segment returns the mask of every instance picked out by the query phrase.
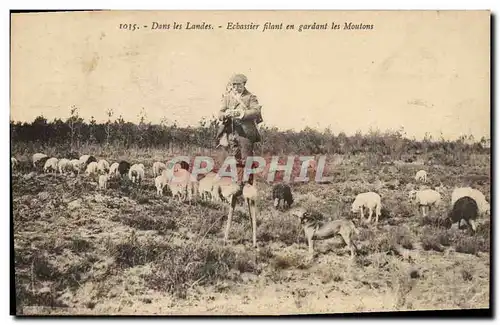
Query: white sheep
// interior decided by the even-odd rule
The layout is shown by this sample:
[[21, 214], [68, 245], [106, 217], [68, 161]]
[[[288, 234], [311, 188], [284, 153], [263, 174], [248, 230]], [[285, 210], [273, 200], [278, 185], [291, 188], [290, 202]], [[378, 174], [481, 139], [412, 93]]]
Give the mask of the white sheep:
[[153, 165], [153, 177], [157, 177], [157, 176], [161, 175], [162, 171], [166, 169], [168, 169], [167, 168], [166, 164], [156, 161]]
[[46, 161], [43, 169], [44, 173], [46, 173], [50, 170], [54, 173], [56, 173], [58, 169], [58, 159], [54, 157], [50, 158]]
[[[217, 174], [213, 172], [210, 172], [202, 178], [199, 182], [198, 187], [198, 191], [200, 196], [202, 200], [207, 200], [211, 199], [212, 201], [216, 201], [218, 197], [218, 195], [214, 195], [213, 194], [213, 190], [216, 182], [215, 181]], [[218, 194], [218, 186], [217, 188], [217, 194]]]
[[66, 171], [70, 171], [69, 172], [73, 171], [73, 165], [69, 159], [63, 158], [58, 161], [58, 170], [60, 174], [65, 174]]
[[160, 175], [155, 178], [155, 186], [157, 190], [157, 194], [160, 196], [164, 195], [163, 194], [164, 187], [168, 185], [168, 180], [165, 174], [161, 174], [163, 175]]
[[417, 203], [422, 210], [422, 213], [424, 217], [427, 215], [425, 211], [426, 206], [430, 212], [431, 206], [437, 207], [441, 202], [441, 195], [438, 191], [430, 189], [426, 189], [417, 191], [414, 190], [410, 191], [408, 196], [410, 201]]
[[[173, 177], [166, 176], [170, 178], [168, 184], [170, 189], [172, 193], [173, 198], [177, 198], [181, 202], [187, 200], [191, 202], [196, 191], [197, 185], [197, 181], [195, 177], [188, 171], [184, 169], [179, 168], [178, 170], [174, 168]], [[166, 172], [165, 175], [169, 175]]]
[[415, 176], [415, 180], [418, 182], [419, 181], [427, 182], [427, 172], [424, 170], [419, 170], [416, 174]]
[[45, 154], [41, 153], [35, 153], [32, 157], [33, 165], [35, 169], [36, 167], [36, 163], [40, 160], [44, 158], [49, 157]]
[[486, 200], [485, 195], [478, 190], [468, 187], [464, 187], [460, 188], [455, 188], [452, 193], [451, 198], [451, 205], [452, 207], [459, 198], [467, 196], [475, 200], [478, 206], [479, 212], [482, 215], [486, 214], [488, 215], [491, 213], [490, 208], [490, 204]]
[[100, 175], [98, 181], [98, 185], [99, 189], [106, 189], [107, 187], [108, 180], [109, 176], [106, 174], [102, 174], [104, 175]]
[[368, 208], [369, 212], [368, 218], [368, 222], [371, 222], [372, 218], [373, 210], [375, 210], [376, 219], [374, 223], [378, 223], [378, 220], [381, 213], [381, 199], [380, 195], [374, 192], [368, 192], [364, 193], [361, 193], [357, 195], [351, 207], [351, 212], [355, 213], [359, 211], [361, 219], [362, 221], [364, 217], [364, 208]]
[[89, 176], [93, 174], [97, 174], [98, 172], [98, 166], [97, 162], [91, 162], [91, 163], [87, 165], [86, 171], [86, 175]]
[[119, 175], [119, 169], [118, 171], [119, 164], [120, 163], [116, 162], [112, 164], [111, 165], [109, 169], [109, 175], [111, 178], [118, 177]]
[[143, 164], [135, 164], [130, 167], [128, 175], [130, 180], [133, 182], [131, 183], [139, 183], [143, 180], [145, 175], [144, 166]]
[[106, 160], [102, 159], [98, 161], [98, 171], [103, 174], [107, 174], [110, 168], [110, 166], [108, 162]]
[[72, 165], [72, 169], [74, 173], [79, 175], [81, 171], [82, 165], [83, 165], [79, 159], [74, 159], [70, 161], [71, 165]]

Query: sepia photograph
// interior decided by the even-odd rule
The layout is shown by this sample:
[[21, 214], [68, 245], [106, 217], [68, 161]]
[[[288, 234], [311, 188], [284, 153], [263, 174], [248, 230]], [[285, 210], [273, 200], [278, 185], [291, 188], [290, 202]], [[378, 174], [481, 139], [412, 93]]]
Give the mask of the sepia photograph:
[[123, 10], [10, 11], [10, 98], [11, 314], [19, 316], [110, 316], [117, 315], [142, 316], [367, 315], [384, 312], [466, 312], [491, 314], [491, 122], [491, 11], [483, 10]]

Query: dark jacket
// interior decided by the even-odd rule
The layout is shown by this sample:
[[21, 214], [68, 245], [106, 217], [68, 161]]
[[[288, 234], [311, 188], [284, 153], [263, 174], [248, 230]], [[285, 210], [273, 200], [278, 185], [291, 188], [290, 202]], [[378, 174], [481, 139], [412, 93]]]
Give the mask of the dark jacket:
[[[261, 142], [261, 137], [257, 125], [263, 121], [261, 113], [261, 106], [258, 101], [256, 96], [250, 93], [246, 88], [241, 95], [241, 102], [233, 96], [229, 94], [223, 98], [221, 108], [219, 114], [219, 119], [223, 122], [218, 131], [217, 138], [225, 132], [229, 133], [234, 132], [240, 136], [244, 137], [253, 142]], [[224, 118], [222, 114], [228, 110], [241, 108], [242, 104], [245, 106], [245, 115], [240, 119]]]

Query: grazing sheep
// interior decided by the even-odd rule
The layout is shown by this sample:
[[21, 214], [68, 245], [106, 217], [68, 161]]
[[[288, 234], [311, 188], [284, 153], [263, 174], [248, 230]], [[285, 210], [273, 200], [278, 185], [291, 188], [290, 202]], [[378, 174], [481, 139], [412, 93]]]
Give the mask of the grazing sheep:
[[156, 161], [158, 162], [154, 162], [153, 167], [153, 177], [157, 177], [157, 176], [161, 175], [162, 171], [166, 169], [167, 168], [166, 164]]
[[38, 160], [36, 164], [36, 170], [43, 172], [44, 170], [45, 163], [51, 158], [47, 156], [48, 157], [44, 157]]
[[490, 215], [490, 204], [486, 200], [485, 195], [478, 190], [468, 187], [464, 187], [460, 188], [455, 188], [452, 193], [451, 198], [451, 205], [453, 206], [457, 200], [463, 197], [467, 196], [473, 198], [476, 202], [478, 206], [480, 216], [481, 215]]
[[32, 156], [33, 166], [35, 168], [36, 168], [39, 161], [44, 158], [48, 158], [49, 157], [45, 154], [41, 153], [36, 153]]
[[[195, 193], [197, 180], [189, 171], [181, 168], [174, 171], [172, 177], [169, 181], [169, 187], [172, 193], [172, 196], [182, 202], [187, 199], [190, 204]], [[164, 175], [169, 175], [166, 170]]]
[[98, 183], [99, 189], [105, 189], [107, 188], [107, 184], [109, 176], [106, 174], [104, 174], [99, 176]]
[[67, 172], [72, 172], [73, 170], [73, 166], [70, 160], [65, 158], [58, 160], [58, 169], [60, 174], [64, 174]]
[[120, 174], [118, 168], [119, 170], [119, 163], [116, 162], [112, 164], [111, 165], [109, 169], [109, 175], [111, 178], [118, 177]]
[[438, 206], [441, 202], [441, 194], [435, 190], [429, 189], [425, 189], [417, 191], [414, 190], [410, 191], [409, 195], [408, 195], [410, 202], [415, 202], [421, 207], [423, 216], [425, 217], [427, 215], [425, 211], [426, 206], [430, 212], [431, 206]]
[[86, 161], [84, 165], [84, 166], [88, 166], [90, 163], [95, 162], [97, 163], [98, 162], [96, 158], [94, 156], [90, 156]]
[[98, 172], [98, 166], [97, 162], [92, 162], [88, 164], [86, 168], [86, 175], [88, 176], [99, 173]]
[[215, 176], [216, 178], [217, 174], [213, 172], [209, 172], [199, 181], [198, 188], [199, 194], [202, 200], [207, 200], [212, 199], [210, 200], [215, 201], [215, 197], [213, 195], [213, 191], [215, 180]]
[[279, 183], [274, 186], [272, 192], [272, 197], [274, 201], [274, 205], [275, 209], [280, 207], [280, 203], [283, 202], [282, 206], [284, 207], [282, 208], [288, 208], [292, 205], [293, 201], [293, 197], [292, 195], [290, 185], [286, 184]]
[[70, 161], [70, 162], [72, 166], [73, 172], [78, 175], [79, 175], [81, 171], [82, 163], [79, 159], [74, 159]]
[[125, 175], [127, 175], [131, 167], [131, 164], [129, 162], [125, 161], [120, 161], [119, 164], [118, 168], [119, 174], [123, 177]]
[[43, 169], [44, 173], [46, 173], [49, 171], [53, 171], [51, 172], [56, 173], [58, 169], [58, 159], [53, 157], [51, 158], [49, 158], [45, 163]]
[[418, 182], [419, 181], [427, 182], [427, 172], [424, 170], [419, 170], [416, 174], [415, 176], [415, 180]]
[[381, 213], [381, 199], [380, 195], [374, 192], [368, 192], [362, 193], [357, 195], [351, 207], [351, 212], [355, 213], [359, 211], [361, 219], [362, 221], [364, 217], [364, 208], [368, 208], [369, 212], [368, 219], [369, 224], [372, 219], [373, 210], [375, 210], [376, 220], [375, 218], [375, 223], [378, 223], [379, 217]]
[[129, 179], [133, 182], [131, 183], [141, 183], [141, 182], [144, 178], [145, 175], [144, 166], [143, 164], [135, 164], [130, 167], [128, 174]]
[[105, 160], [103, 159], [98, 161], [98, 168], [99, 172], [103, 174], [107, 174], [110, 168], [110, 166], [108, 162]]
[[161, 175], [160, 175], [155, 178], [155, 186], [157, 190], [157, 195], [162, 196], [163, 194], [163, 190], [165, 185], [164, 181], [165, 179], [166, 178]]
[[449, 212], [448, 217], [451, 221], [451, 224], [458, 222], [458, 226], [460, 229], [460, 224], [461, 220], [465, 220], [466, 224], [470, 226], [473, 232], [477, 231], [476, 230], [476, 226], [474, 220], [478, 218], [479, 212], [478, 204], [474, 198], [467, 196], [463, 196], [454, 202], [452, 210]]

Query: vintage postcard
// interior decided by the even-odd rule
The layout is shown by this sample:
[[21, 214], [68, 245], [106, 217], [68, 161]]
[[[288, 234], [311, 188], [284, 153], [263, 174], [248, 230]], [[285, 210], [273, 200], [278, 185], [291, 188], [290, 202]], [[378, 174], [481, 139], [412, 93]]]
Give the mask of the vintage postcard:
[[11, 164], [13, 272], [15, 294], [12, 313], [23, 315], [264, 315], [339, 314], [408, 311], [479, 310], [490, 312], [490, 214], [491, 192], [490, 11], [105, 11], [11, 12]]

